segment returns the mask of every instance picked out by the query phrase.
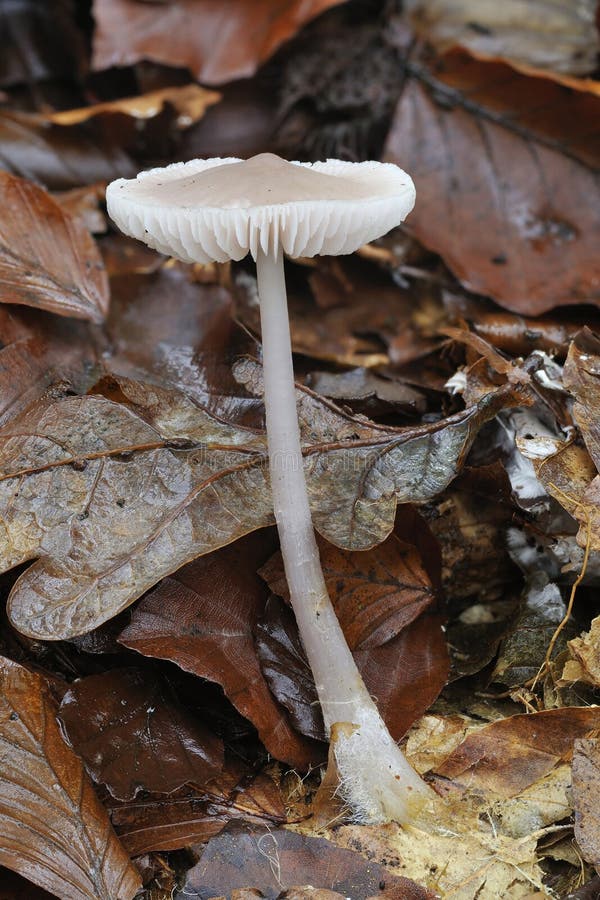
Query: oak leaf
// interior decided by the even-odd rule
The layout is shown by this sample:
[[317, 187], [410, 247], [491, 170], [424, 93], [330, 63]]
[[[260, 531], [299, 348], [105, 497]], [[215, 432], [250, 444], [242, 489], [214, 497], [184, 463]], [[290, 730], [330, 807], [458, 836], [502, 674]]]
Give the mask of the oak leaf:
[[[38, 561], [19, 578], [8, 602], [14, 626], [28, 635], [53, 640], [82, 634], [114, 616], [161, 579], [191, 560], [273, 522], [264, 431], [238, 426], [212, 414], [182, 393], [121, 378], [118, 387], [127, 405], [94, 395], [39, 403], [3, 428], [0, 449], [1, 566], [5, 570], [37, 557]], [[324, 537], [341, 547], [366, 550], [385, 539], [393, 527], [397, 502], [422, 502], [436, 495], [455, 477], [479, 428], [504, 406], [516, 402], [514, 393], [502, 387], [475, 405], [444, 420], [411, 428], [389, 429], [346, 414], [306, 389], [298, 389], [298, 403], [310, 500], [316, 527]], [[238, 379], [257, 396], [261, 391], [261, 368], [247, 359], [237, 370]]]

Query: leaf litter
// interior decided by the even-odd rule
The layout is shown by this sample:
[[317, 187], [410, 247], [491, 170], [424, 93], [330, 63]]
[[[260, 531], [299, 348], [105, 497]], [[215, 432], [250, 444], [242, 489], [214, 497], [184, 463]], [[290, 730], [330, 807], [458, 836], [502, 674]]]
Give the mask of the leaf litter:
[[[19, 2], [4, 13], [9, 48], [0, 65], [0, 187], [6, 200], [0, 254], [0, 590], [8, 608], [0, 623], [4, 761], [1, 772], [0, 888], [11, 898], [49, 890], [59, 897], [133, 897], [143, 879], [143, 897], [457, 897], [585, 896], [598, 880], [598, 704], [600, 644], [598, 500], [600, 477], [596, 139], [592, 127], [598, 102], [592, 4], [451, 4], [340, 2], [259, 4], [250, 29], [245, 5], [231, 4], [227, 54], [220, 43], [223, 14], [212, 2], [154, 4], [151, 14], [132, 0], [94, 0], [92, 21], [61, 2], [52, 21], [40, 10], [32, 30]], [[431, 832], [347, 823], [331, 765], [318, 791], [327, 751], [315, 690], [287, 599], [269, 497], [256, 287], [247, 266], [182, 266], [116, 235], [102, 213], [104, 184], [145, 167], [205, 153], [217, 155], [247, 155], [248, 146], [297, 158], [374, 156], [397, 161], [415, 176], [419, 201], [407, 225], [345, 260], [289, 261], [290, 307], [305, 466], [328, 586], [360, 670], [392, 733], [440, 796], [440, 820]], [[165, 26], [193, 14], [194, 30]]]

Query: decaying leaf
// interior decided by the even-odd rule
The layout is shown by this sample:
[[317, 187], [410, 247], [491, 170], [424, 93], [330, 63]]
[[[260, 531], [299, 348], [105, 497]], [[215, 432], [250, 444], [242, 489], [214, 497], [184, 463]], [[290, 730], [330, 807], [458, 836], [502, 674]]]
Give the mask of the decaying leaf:
[[588, 122], [597, 119], [600, 96], [568, 89], [547, 79], [522, 76], [503, 63], [483, 63], [461, 53], [451, 53], [436, 61], [432, 69], [418, 63], [411, 64], [413, 76], [405, 85], [386, 144], [385, 158], [406, 168], [414, 178], [419, 200], [409, 220], [422, 243], [439, 253], [463, 284], [513, 310], [534, 316], [560, 304], [600, 303], [598, 243], [600, 227], [596, 206], [589, 198], [597, 197], [598, 142], [588, 136]]
[[177, 0], [171, 3], [145, 4], [135, 0], [94, 0], [94, 15], [96, 22], [93, 65], [96, 69], [129, 65], [144, 57], [175, 66], [189, 68], [198, 81], [209, 84], [217, 84], [252, 75], [260, 63], [264, 62], [282, 43], [292, 37], [301, 26], [324, 10], [343, 0], [310, 0], [309, 4], [294, 0], [255, 0], [250, 8], [243, 0], [234, 0], [225, 8], [216, 0]]
[[38, 307], [61, 315], [101, 322], [107, 310], [109, 298], [108, 283], [102, 260], [93, 239], [82, 223], [66, 214], [44, 189], [0, 171], [0, 201], [3, 211], [2, 225], [0, 229], [0, 302]]
[[132, 900], [140, 886], [140, 880], [109, 824], [108, 815], [96, 796], [80, 760], [64, 742], [55, 719], [55, 708], [43, 679], [14, 662], [1, 658], [0, 670], [0, 863], [16, 871], [65, 900]]
[[0, 309], [0, 424], [19, 414], [28, 406], [40, 398], [50, 385], [60, 385], [62, 389], [70, 389], [83, 392], [95, 381], [94, 372], [104, 341], [86, 322], [52, 315], [38, 310], [1, 304]]
[[259, 889], [264, 897], [275, 900], [283, 890], [294, 885], [310, 883], [314, 887], [336, 891], [355, 900], [365, 900], [376, 895], [383, 899], [401, 896], [406, 900], [433, 900], [432, 893], [405, 878], [398, 877], [377, 862], [371, 862], [349, 849], [343, 849], [324, 839], [311, 837], [281, 829], [262, 830], [234, 823], [209, 842], [196, 866], [188, 872], [184, 887], [176, 896], [177, 900], [191, 897], [198, 900], [230, 894], [235, 889], [251, 886]]
[[0, 58], [0, 85], [30, 84], [53, 78], [73, 79], [80, 74], [84, 66], [84, 43], [74, 21], [72, 5], [68, 0], [57, 0], [53, 3], [40, 5], [33, 0], [16, 0], [2, 7], [2, 54]]
[[52, 124], [44, 116], [15, 110], [1, 109], [0, 114], [0, 142], [2, 146], [0, 169], [43, 184], [50, 190], [66, 190], [97, 182], [108, 182], [118, 177], [132, 177], [137, 169], [132, 160], [115, 139], [98, 128], [91, 128], [87, 125], [64, 127]]
[[179, 127], [188, 127], [202, 117], [207, 108], [219, 101], [220, 95], [214, 91], [210, 91], [195, 84], [160, 89], [140, 96], [118, 99], [80, 108], [55, 112], [48, 115], [50, 121], [59, 125], [74, 125], [103, 114], [118, 113], [142, 120], [151, 118], [160, 113], [166, 104], [172, 105], [177, 113], [177, 123]]
[[330, 835], [336, 843], [382, 860], [397, 875], [403, 875], [428, 888], [434, 895], [459, 900], [496, 900], [503, 897], [520, 900], [544, 895], [543, 873], [536, 859], [536, 835], [518, 839], [480, 830], [475, 818], [464, 831], [456, 821], [450, 829], [451, 834], [422, 832], [391, 825], [383, 827], [343, 826]]
[[89, 676], [74, 683], [62, 699], [59, 715], [70, 744], [83, 759], [89, 772], [97, 783], [104, 784], [117, 799], [131, 799], [141, 792], [170, 793], [191, 782], [200, 788], [219, 775], [223, 765], [223, 743], [196, 718], [178, 705], [173, 693], [164, 682], [149, 671], [127, 668]]
[[595, 0], [573, 3], [567, 0], [505, 0], [501, 3], [488, 0], [409, 0], [407, 8], [419, 33], [443, 50], [458, 44], [480, 56], [499, 57], [556, 72], [562, 72], [581, 75], [595, 70], [600, 43], [594, 21], [596, 12]]
[[[0, 533], [2, 566], [7, 569], [36, 557], [41, 557], [16, 583], [9, 604], [12, 621], [24, 634], [53, 640], [87, 632], [116, 614], [154, 584], [190, 560], [272, 522], [264, 432], [238, 427], [214, 416], [181, 393], [121, 378], [118, 387], [128, 406], [96, 395], [39, 403], [3, 428], [0, 452], [0, 508], [5, 519]], [[298, 398], [310, 500], [316, 527], [327, 539], [349, 549], [367, 549], [384, 539], [393, 527], [397, 502], [421, 502], [439, 493], [457, 473], [478, 429], [502, 407], [516, 401], [513, 393], [503, 389], [483, 397], [479, 404], [433, 424], [390, 430], [344, 414], [306, 389], [299, 389]], [[260, 369], [248, 360], [237, 370], [238, 380], [260, 394]]]
[[571, 658], [565, 662], [561, 678], [563, 682], [572, 682], [581, 681], [600, 688], [600, 616], [592, 620], [589, 632], [585, 632], [578, 637], [574, 638], [568, 642], [568, 648]]
[[273, 536], [256, 533], [197, 560], [167, 578], [143, 599], [134, 611], [130, 625], [119, 635], [122, 644], [147, 656], [171, 660], [186, 671], [218, 683], [239, 712], [254, 724], [262, 741], [273, 756], [303, 768], [322, 759], [321, 748], [304, 741], [291, 728], [284, 711], [274, 700], [261, 672], [254, 644], [253, 634], [268, 592], [255, 571], [273, 550]]
[[[354, 651], [355, 660], [371, 696], [377, 697], [377, 705], [392, 735], [398, 740], [436, 698], [447, 681], [449, 664], [446, 637], [442, 629], [442, 616], [426, 614], [407, 625], [393, 638], [380, 645]], [[324, 734], [314, 683], [302, 648], [292, 612], [282, 604], [271, 601], [259, 625], [257, 644], [262, 670], [275, 697], [288, 711], [297, 729], [308, 736], [322, 738]]]
[[575, 837], [585, 860], [597, 868], [600, 866], [600, 818], [598, 810], [598, 797], [600, 789], [600, 741], [595, 737], [588, 739], [580, 739], [575, 742], [572, 771], [573, 775], [573, 783], [572, 787], [575, 810]]
[[[324, 577], [337, 614], [351, 649], [367, 649], [378, 646], [395, 637], [434, 602], [431, 584], [415, 547], [402, 541], [393, 532], [384, 542], [372, 550], [361, 553], [347, 553], [320, 538], [319, 548]], [[289, 601], [289, 593], [280, 552], [259, 571], [273, 592]]]
[[522, 715], [511, 716], [488, 725], [468, 736], [437, 769], [437, 774], [464, 785], [471, 791], [479, 789], [504, 798], [514, 796], [548, 773], [560, 762], [570, 759], [575, 741], [600, 727], [600, 709], [592, 707], [570, 707]]
[[255, 775], [242, 765], [229, 761], [220, 776], [203, 791], [187, 788], [168, 796], [148, 794], [126, 803], [108, 802], [111, 820], [126, 850], [133, 856], [156, 850], [167, 851], [205, 842], [218, 833], [231, 821], [238, 820], [249, 824], [270, 827], [287, 822], [281, 791], [267, 774]]

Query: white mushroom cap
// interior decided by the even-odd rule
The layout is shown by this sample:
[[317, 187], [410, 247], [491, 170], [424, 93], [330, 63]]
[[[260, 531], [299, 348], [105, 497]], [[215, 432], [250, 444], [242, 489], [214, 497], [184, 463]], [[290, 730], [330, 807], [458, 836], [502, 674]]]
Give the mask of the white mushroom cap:
[[125, 233], [141, 240], [154, 249], [187, 262], [239, 260], [251, 252], [255, 259], [259, 246], [265, 253], [276, 252], [280, 245], [290, 257], [346, 254], [384, 234], [404, 220], [414, 206], [415, 190], [411, 178], [395, 165], [376, 162], [353, 163], [336, 160], [312, 163], [287, 162], [271, 154], [262, 154], [246, 161], [230, 158], [199, 159], [142, 172], [133, 180], [120, 179], [107, 186], [108, 213]]

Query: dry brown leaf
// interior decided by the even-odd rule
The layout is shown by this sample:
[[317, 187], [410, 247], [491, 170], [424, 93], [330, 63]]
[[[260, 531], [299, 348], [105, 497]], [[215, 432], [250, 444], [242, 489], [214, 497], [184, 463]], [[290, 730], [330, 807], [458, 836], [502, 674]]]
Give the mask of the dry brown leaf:
[[95, 30], [93, 64], [95, 69], [129, 65], [145, 58], [173, 66], [189, 68], [198, 81], [212, 85], [250, 76], [282, 43], [290, 38], [307, 22], [325, 10], [344, 1], [340, 0], [256, 0], [250, 5], [244, 0], [229, 0], [226, 9], [219, 0], [175, 0], [167, 4], [160, 1], [149, 5], [138, 0], [94, 0]]
[[469, 735], [436, 770], [438, 775], [468, 787], [469, 791], [481, 791], [508, 798], [516, 795], [551, 771], [559, 763], [570, 757], [575, 740], [600, 727], [600, 709], [592, 707], [569, 707], [523, 715], [511, 716], [488, 725]]
[[592, 620], [589, 631], [584, 633], [568, 642], [568, 648], [572, 659], [566, 662], [561, 678], [569, 682], [581, 681], [600, 688], [600, 616]]
[[60, 315], [101, 322], [108, 308], [109, 296], [108, 281], [100, 255], [92, 237], [80, 221], [71, 217], [42, 188], [0, 171], [0, 202], [3, 212], [2, 224], [0, 228], [0, 301], [31, 306], [44, 309]]
[[442, 50], [459, 44], [480, 56], [498, 57], [547, 70], [580, 75], [592, 72], [596, 67], [600, 41], [594, 22], [596, 11], [596, 0], [586, 0], [576, 3], [565, 0], [504, 0], [500, 3], [495, 0], [409, 0], [406, 7], [419, 34]]
[[[185, 563], [272, 522], [264, 432], [238, 426], [212, 414], [181, 393], [120, 378], [118, 396], [128, 398], [128, 406], [96, 395], [38, 404], [3, 428], [0, 450], [0, 505], [4, 518], [0, 538], [0, 556], [4, 570], [36, 557], [41, 558], [17, 580], [9, 604], [13, 624], [24, 633], [53, 640], [87, 632], [118, 613], [155, 583]], [[420, 502], [438, 494], [456, 474], [479, 428], [507, 404], [516, 402], [515, 395], [502, 389], [485, 397], [479, 404], [438, 422], [407, 429], [390, 430], [347, 415], [306, 389], [298, 389], [298, 407], [303, 437], [310, 499], [316, 528], [329, 540], [348, 549], [367, 549], [383, 540], [393, 528], [397, 502]], [[256, 394], [261, 394], [259, 366], [247, 360], [237, 368], [238, 379]]]
[[140, 879], [111, 828], [107, 814], [97, 798], [80, 760], [64, 742], [55, 719], [55, 707], [44, 680], [11, 660], [0, 658], [0, 862], [65, 900], [131, 900], [141, 886]]
[[572, 788], [575, 811], [575, 836], [584, 859], [597, 868], [600, 867], [600, 817], [598, 807], [598, 797], [600, 793], [600, 739], [596, 738], [576, 740], [574, 748], [572, 771]]
[[596, 170], [600, 153], [598, 142], [589, 132], [589, 123], [598, 119], [600, 96], [570, 90], [549, 80], [524, 76], [502, 63], [483, 63], [462, 53], [450, 53], [429, 68], [421, 63], [409, 63], [413, 77], [406, 82], [386, 144], [385, 158], [406, 168], [414, 178], [419, 200], [408, 222], [425, 245], [439, 253], [461, 281], [473, 291], [489, 295], [503, 306], [532, 316], [559, 305], [600, 302], [600, 261], [597, 250], [600, 231]]
[[156, 117], [167, 103], [174, 108], [177, 114], [176, 123], [179, 128], [188, 127], [200, 119], [208, 108], [220, 100], [220, 94], [206, 89], [196, 84], [164, 88], [139, 96], [123, 98], [74, 109], [55, 112], [48, 114], [48, 120], [56, 124], [67, 126], [84, 122], [99, 115], [115, 113], [142, 120]]
[[373, 858], [386, 861], [386, 865], [395, 875], [401, 875], [427, 887], [435, 896], [457, 900], [497, 900], [504, 897], [513, 900], [531, 900], [532, 896], [544, 896], [543, 875], [536, 858], [537, 835], [517, 839], [481, 830], [476, 815], [462, 828], [458, 815], [451, 822], [443, 823], [450, 833], [427, 833], [394, 825], [382, 826], [342, 826], [328, 836], [338, 845], [351, 848]]

